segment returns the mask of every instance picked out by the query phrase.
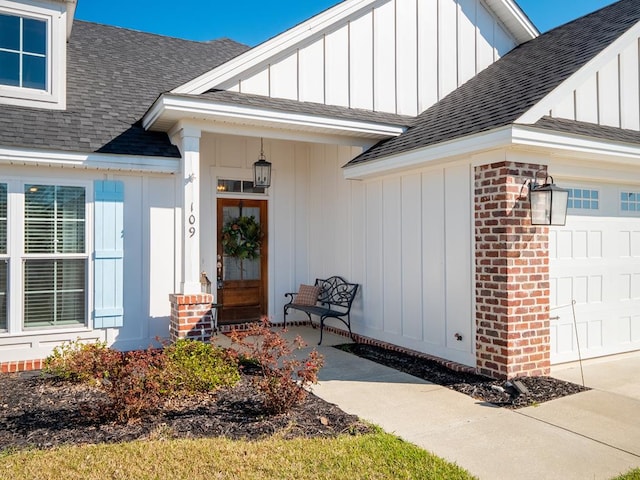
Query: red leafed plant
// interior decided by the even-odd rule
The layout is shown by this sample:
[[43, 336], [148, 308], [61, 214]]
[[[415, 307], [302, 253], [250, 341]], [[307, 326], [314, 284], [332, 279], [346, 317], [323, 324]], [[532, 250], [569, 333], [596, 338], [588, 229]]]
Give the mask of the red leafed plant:
[[263, 405], [266, 410], [272, 413], [283, 413], [300, 404], [304, 401], [307, 395], [307, 387], [318, 382], [317, 374], [324, 362], [323, 357], [314, 348], [305, 359], [299, 359], [292, 355], [294, 351], [306, 347], [306, 344], [299, 335], [292, 342], [288, 342], [280, 333], [271, 329], [267, 318], [263, 318], [260, 323], [252, 324], [248, 330], [242, 331], [233, 331], [230, 336], [233, 342], [240, 347], [240, 355], [257, 364], [261, 373], [255, 378], [255, 385], [263, 395]]

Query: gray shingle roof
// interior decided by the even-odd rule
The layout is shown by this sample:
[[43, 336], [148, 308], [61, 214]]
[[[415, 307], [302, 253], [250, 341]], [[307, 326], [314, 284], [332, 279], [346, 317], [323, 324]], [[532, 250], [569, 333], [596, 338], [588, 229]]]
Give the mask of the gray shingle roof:
[[186, 95], [186, 97], [196, 97], [223, 103], [275, 110], [290, 113], [298, 113], [344, 119], [379, 123], [403, 127], [407, 127], [415, 121], [415, 117], [375, 111], [328, 105], [317, 103], [275, 98], [258, 95], [218, 90], [213, 90], [200, 95]]
[[138, 121], [159, 95], [193, 79], [245, 51], [248, 47], [227, 39], [204, 43], [194, 42], [75, 20], [68, 50], [67, 111], [57, 111], [0, 105], [0, 145], [69, 151], [178, 157], [179, 153], [164, 133], [144, 131]]
[[348, 163], [349, 166], [490, 130], [511, 124], [640, 20], [640, 0], [623, 0], [610, 6], [555, 29], [537, 38], [519, 46], [436, 104], [418, 116], [414, 126], [398, 137], [381, 142]]
[[637, 131], [576, 121], [554, 118], [546, 116], [537, 121], [533, 126], [538, 128], [575, 135], [606, 140], [623, 143], [640, 144], [640, 132]]

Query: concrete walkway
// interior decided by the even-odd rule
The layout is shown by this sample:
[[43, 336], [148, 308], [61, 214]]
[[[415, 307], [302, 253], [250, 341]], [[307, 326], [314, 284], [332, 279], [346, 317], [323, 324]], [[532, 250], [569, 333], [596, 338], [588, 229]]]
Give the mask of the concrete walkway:
[[[325, 333], [323, 345], [317, 349], [325, 356], [325, 366], [320, 373], [320, 383], [312, 388], [315, 394], [351, 413], [464, 468], [481, 479], [581, 479], [609, 479], [640, 465], [640, 353], [623, 358], [589, 363], [585, 370], [586, 383], [595, 390], [515, 411], [493, 407], [462, 394], [332, 348], [334, 344], [345, 343], [345, 338]], [[306, 327], [290, 329], [288, 335], [300, 334], [311, 346], [317, 343], [319, 331]], [[554, 376], [574, 381], [581, 376], [575, 365], [555, 369]]]

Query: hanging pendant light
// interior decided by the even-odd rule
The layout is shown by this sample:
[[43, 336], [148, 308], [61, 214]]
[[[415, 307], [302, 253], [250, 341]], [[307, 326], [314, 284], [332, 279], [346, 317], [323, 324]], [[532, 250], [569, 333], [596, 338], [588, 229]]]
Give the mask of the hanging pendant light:
[[263, 140], [261, 137], [261, 146], [259, 159], [253, 164], [254, 174], [254, 187], [259, 188], [269, 188], [271, 183], [271, 168], [272, 164], [266, 160], [264, 155], [263, 144]]

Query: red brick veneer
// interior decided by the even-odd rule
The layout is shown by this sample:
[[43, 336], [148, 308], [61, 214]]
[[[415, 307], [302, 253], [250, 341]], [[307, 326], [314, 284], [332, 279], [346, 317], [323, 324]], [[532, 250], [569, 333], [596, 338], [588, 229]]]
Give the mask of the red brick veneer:
[[214, 297], [210, 294], [196, 294], [192, 295], [172, 294], [169, 296], [171, 305], [170, 334], [171, 342], [181, 338], [186, 338], [208, 342], [213, 332], [211, 305]]
[[534, 177], [536, 172], [547, 168], [539, 165], [508, 162], [475, 167], [475, 209], [476, 351], [478, 372], [498, 378], [548, 375], [550, 371], [549, 274], [548, 227], [531, 227], [529, 210], [528, 187], [523, 187], [524, 182]]

